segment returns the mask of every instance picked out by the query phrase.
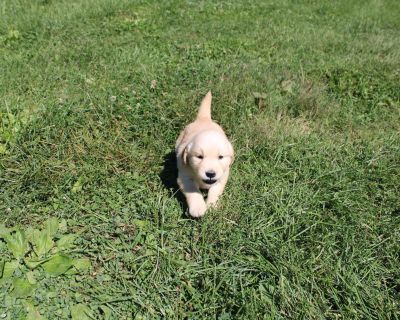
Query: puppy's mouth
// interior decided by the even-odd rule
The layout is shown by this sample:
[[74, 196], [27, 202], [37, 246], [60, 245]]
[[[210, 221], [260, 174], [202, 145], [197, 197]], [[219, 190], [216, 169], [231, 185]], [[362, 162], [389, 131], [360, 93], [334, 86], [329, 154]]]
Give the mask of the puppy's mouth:
[[214, 184], [217, 180], [215, 179], [203, 179], [202, 181], [207, 184], [210, 185]]

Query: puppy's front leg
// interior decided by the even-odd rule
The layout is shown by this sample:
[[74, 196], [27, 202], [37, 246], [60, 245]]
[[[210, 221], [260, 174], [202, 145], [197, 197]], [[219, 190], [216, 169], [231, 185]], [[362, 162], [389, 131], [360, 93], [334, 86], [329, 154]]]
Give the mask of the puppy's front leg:
[[226, 184], [227, 182], [227, 175], [226, 177], [222, 179], [219, 183], [211, 187], [208, 192], [207, 201], [207, 205], [213, 207], [215, 207], [218, 200], [220, 196], [223, 192]]
[[185, 196], [189, 210], [189, 214], [193, 217], [197, 218], [198, 217], [202, 217], [205, 213], [207, 206], [201, 193], [198, 187], [193, 180], [186, 177], [178, 177], [178, 183], [182, 192]]

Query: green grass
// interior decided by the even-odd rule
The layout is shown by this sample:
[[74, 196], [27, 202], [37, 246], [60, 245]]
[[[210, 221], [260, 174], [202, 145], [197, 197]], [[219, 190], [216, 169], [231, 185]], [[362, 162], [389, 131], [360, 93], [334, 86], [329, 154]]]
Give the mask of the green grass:
[[[0, 221], [8, 226], [39, 227], [50, 217], [67, 220], [69, 231], [80, 234], [80, 255], [91, 258], [91, 271], [78, 277], [44, 278], [31, 302], [46, 319], [68, 319], [74, 305], [88, 306], [95, 318], [126, 319], [136, 318], [243, 319], [400, 319], [400, 3], [396, 1], [228, 1], [6, 0], [0, 2]], [[214, 92], [213, 115], [232, 139], [237, 154], [231, 177], [218, 209], [207, 213], [203, 220], [187, 219], [174, 186], [171, 152], [180, 129], [194, 117], [201, 98], [210, 89]], [[0, 316], [5, 319], [24, 319], [27, 309], [11, 297], [12, 287], [0, 291]], [[4, 245], [0, 245], [1, 256], [12, 259]]]

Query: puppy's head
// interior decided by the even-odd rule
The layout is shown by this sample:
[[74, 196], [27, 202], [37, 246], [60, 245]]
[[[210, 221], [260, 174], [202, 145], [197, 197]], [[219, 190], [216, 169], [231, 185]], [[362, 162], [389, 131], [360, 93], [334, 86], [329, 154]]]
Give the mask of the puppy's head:
[[195, 175], [196, 180], [201, 181], [206, 184], [212, 185], [219, 181], [228, 171], [229, 168], [233, 161], [234, 155], [233, 148], [231, 144], [223, 134], [212, 131], [207, 131], [198, 134], [188, 145], [183, 152], [183, 159], [186, 164], [190, 166]]

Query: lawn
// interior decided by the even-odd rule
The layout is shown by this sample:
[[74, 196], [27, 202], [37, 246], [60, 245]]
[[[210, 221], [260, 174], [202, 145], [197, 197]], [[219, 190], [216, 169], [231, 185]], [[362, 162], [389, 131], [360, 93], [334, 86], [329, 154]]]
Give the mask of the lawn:
[[[400, 319], [400, 2], [396, 0], [340, 1], [144, 1], [110, 0], [2, 0], [0, 4], [0, 319], [261, 319]], [[183, 126], [194, 118], [202, 97], [210, 89], [213, 93], [213, 117], [223, 126], [235, 146], [236, 156], [231, 177], [219, 206], [200, 220], [189, 219], [175, 182], [174, 142]]]

